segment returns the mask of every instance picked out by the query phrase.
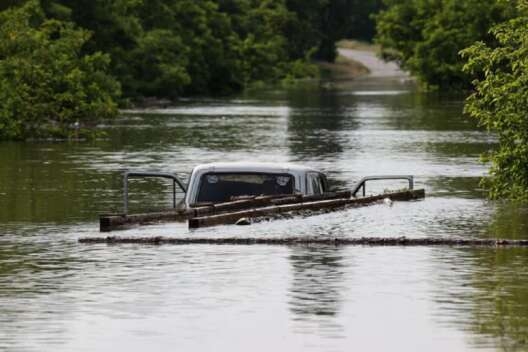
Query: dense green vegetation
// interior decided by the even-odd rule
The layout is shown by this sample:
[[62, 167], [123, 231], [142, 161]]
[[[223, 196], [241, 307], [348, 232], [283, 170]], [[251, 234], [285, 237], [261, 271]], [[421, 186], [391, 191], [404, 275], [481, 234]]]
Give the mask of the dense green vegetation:
[[[133, 98], [151, 96], [172, 98], [182, 95], [205, 94], [228, 94], [242, 89], [255, 82], [312, 76], [317, 74], [315, 67], [309, 63], [311, 59], [333, 61], [336, 56], [335, 42], [349, 34], [355, 25], [357, 34], [372, 31], [372, 22], [365, 21], [369, 11], [379, 5], [379, 0], [362, 1], [352, 0], [265, 0], [154, 0], [150, 1], [134, 0], [107, 1], [103, 0], [41, 0], [41, 4], [48, 18], [72, 22], [79, 28], [87, 29], [92, 34], [82, 51], [86, 53], [101, 52], [109, 54], [111, 59], [110, 72], [122, 85], [124, 96]], [[9, 5], [26, 2], [21, 0], [10, 0]]]
[[516, 11], [512, 1], [498, 0], [384, 0], [386, 8], [377, 15], [377, 31], [376, 42], [382, 46], [383, 54], [387, 59], [398, 61], [402, 67], [408, 70], [430, 88], [453, 89], [468, 89], [471, 85], [472, 78], [469, 73], [462, 70], [464, 62], [458, 52], [479, 40], [490, 45], [495, 40], [489, 33], [489, 29], [494, 25], [513, 17]]
[[117, 107], [114, 101], [119, 92], [119, 84], [105, 72], [110, 58], [99, 51], [89, 55], [81, 54], [82, 45], [89, 39], [89, 33], [84, 30], [77, 29], [70, 23], [46, 18], [37, 3], [32, 1], [19, 9], [10, 9], [0, 13], [0, 139], [16, 139], [42, 136], [61, 136], [83, 133], [88, 125], [96, 123], [98, 119], [114, 116], [117, 112]]
[[335, 42], [355, 30], [358, 36], [370, 37], [373, 26], [366, 13], [381, 6], [379, 0], [190, 0], [6, 0], [0, 4], [0, 28], [3, 44], [0, 50], [0, 76], [2, 91], [0, 139], [13, 139], [47, 135], [68, 136], [72, 125], [85, 127], [116, 114], [115, 102], [152, 97], [172, 99], [182, 95], [215, 95], [232, 93], [259, 82], [288, 81], [317, 75], [318, 71], [312, 60], [334, 61], [336, 54]]
[[481, 124], [498, 135], [500, 144], [499, 149], [490, 153], [489, 158], [492, 162], [491, 177], [485, 181], [493, 198], [500, 198], [504, 197], [528, 200], [528, 16], [528, 1], [519, 6], [520, 16], [494, 27], [491, 32], [495, 41], [492, 46], [482, 42], [478, 42], [462, 52], [462, 56], [468, 60], [463, 70], [468, 74], [478, 78], [474, 81], [475, 91], [467, 100], [466, 105], [466, 112], [479, 120]]
[[492, 198], [512, 198], [528, 200], [528, 3], [524, 0], [517, 1], [495, 0], [384, 0], [386, 8], [377, 15], [377, 41], [382, 47], [383, 55], [388, 59], [396, 60], [429, 88], [439, 88], [443, 90], [474, 90], [467, 100], [465, 110], [490, 131], [497, 133], [499, 140], [499, 148], [484, 158], [492, 162], [490, 177], [484, 180]]
[[379, 13], [384, 7], [383, 0], [354, 0], [351, 5], [353, 9], [352, 15], [349, 19], [349, 29], [346, 35], [346, 38], [351, 38], [367, 42], [372, 42], [376, 32], [376, 26], [375, 15]]

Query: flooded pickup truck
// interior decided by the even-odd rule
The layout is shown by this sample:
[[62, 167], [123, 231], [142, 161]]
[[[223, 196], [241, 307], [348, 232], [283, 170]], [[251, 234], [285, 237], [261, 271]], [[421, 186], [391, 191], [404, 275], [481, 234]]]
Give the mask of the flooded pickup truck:
[[[284, 163], [233, 162], [231, 163], [214, 163], [198, 165], [192, 171], [187, 186], [173, 173], [128, 171], [124, 173], [124, 208], [122, 214], [104, 215], [100, 217], [100, 231], [107, 231], [155, 222], [178, 221], [189, 221], [189, 228], [238, 223], [240, 219], [248, 219], [260, 217], [306, 210], [337, 209], [352, 205], [364, 205], [385, 199], [404, 200], [423, 198], [424, 190], [414, 190], [413, 176], [403, 175], [370, 176], [362, 179], [350, 190], [330, 191], [325, 173], [306, 166]], [[129, 179], [139, 177], [157, 177], [173, 179], [173, 200], [172, 209], [160, 212], [128, 214], [128, 201]], [[366, 182], [375, 180], [407, 180], [408, 186], [405, 191], [389, 192], [372, 196], [365, 196]], [[182, 201], [176, 202], [177, 187], [186, 194]]]
[[288, 195], [298, 194], [307, 195], [321, 194], [329, 190], [325, 175], [314, 169], [303, 166], [291, 164], [251, 163], [214, 163], [197, 166], [192, 172], [186, 194], [185, 205], [189, 207], [198, 204], [227, 202], [242, 198], [259, 196]]

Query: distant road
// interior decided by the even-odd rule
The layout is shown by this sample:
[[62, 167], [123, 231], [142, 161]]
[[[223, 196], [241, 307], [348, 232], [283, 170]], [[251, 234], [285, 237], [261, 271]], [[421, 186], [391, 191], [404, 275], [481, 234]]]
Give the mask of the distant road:
[[369, 76], [374, 77], [408, 77], [408, 74], [400, 69], [396, 63], [392, 62], [386, 62], [377, 57], [374, 52], [364, 50], [352, 49], [338, 48], [339, 54], [345, 57], [359, 62], [368, 68], [370, 72]]

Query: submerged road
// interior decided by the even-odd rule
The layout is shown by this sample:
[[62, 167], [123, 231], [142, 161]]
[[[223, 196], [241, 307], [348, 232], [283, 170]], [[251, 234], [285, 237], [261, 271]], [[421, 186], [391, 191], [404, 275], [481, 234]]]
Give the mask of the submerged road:
[[405, 71], [401, 70], [397, 64], [393, 62], [387, 62], [377, 57], [375, 52], [371, 51], [363, 50], [353, 49], [337, 48], [340, 55], [353, 60], [359, 62], [368, 68], [370, 72], [369, 77], [398, 77], [407, 78], [410, 76]]

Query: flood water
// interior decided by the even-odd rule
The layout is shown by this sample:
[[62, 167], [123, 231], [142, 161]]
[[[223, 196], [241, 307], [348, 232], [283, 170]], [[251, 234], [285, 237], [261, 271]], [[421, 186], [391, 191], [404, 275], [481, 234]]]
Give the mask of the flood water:
[[[220, 161], [286, 161], [310, 165], [328, 173], [334, 187], [349, 188], [362, 176], [377, 174], [413, 174], [418, 188], [426, 188], [426, 197], [423, 201], [383, 204], [300, 219], [281, 220], [241, 227], [225, 226], [190, 231], [185, 224], [164, 224], [131, 229], [118, 233], [127, 236], [227, 236], [256, 237], [312, 235], [338, 237], [386, 236], [483, 238], [488, 237], [528, 239], [528, 207], [520, 205], [487, 201], [478, 181], [488, 170], [478, 156], [492, 147], [497, 140], [462, 115], [463, 97], [418, 93], [412, 83], [396, 79], [360, 79], [349, 83], [312, 85], [288, 89], [265, 89], [229, 99], [192, 99], [164, 109], [124, 111], [117, 121], [102, 126], [109, 137], [93, 142], [0, 143], [0, 350], [13, 351], [227, 351], [388, 351], [517, 351], [528, 350], [528, 249], [518, 248], [271, 246], [189, 245], [80, 245], [77, 238], [98, 235], [98, 214], [121, 209], [121, 172], [126, 169], [174, 171], [184, 178], [197, 163]], [[132, 210], [160, 209], [170, 204], [170, 187], [161, 181], [132, 182]]]

